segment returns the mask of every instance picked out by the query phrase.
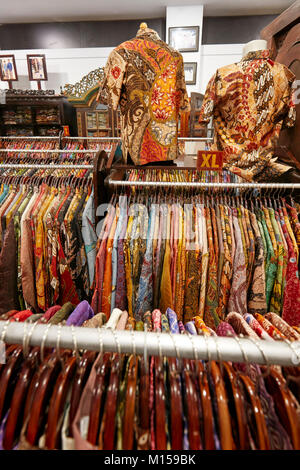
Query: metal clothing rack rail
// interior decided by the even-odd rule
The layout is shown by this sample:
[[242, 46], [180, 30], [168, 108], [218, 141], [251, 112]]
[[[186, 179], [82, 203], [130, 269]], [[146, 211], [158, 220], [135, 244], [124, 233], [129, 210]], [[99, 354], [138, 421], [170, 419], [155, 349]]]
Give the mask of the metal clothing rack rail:
[[51, 149], [6, 149], [8, 148], [2, 149], [0, 147], [0, 154], [1, 152], [12, 153], [59, 153], [63, 154], [68, 153], [72, 154], [73, 153], [87, 154], [94, 153], [94, 154], [98, 152], [98, 150], [97, 149], [87, 150], [86, 149], [82, 150], [71, 150]]
[[162, 356], [195, 359], [255, 363], [262, 365], [300, 366], [300, 342], [255, 340], [243, 337], [211, 337], [135, 331], [123, 331], [104, 328], [88, 328], [64, 326], [21, 323], [0, 321], [0, 340], [8, 344], [23, 344], [27, 349], [28, 345], [45, 347], [64, 348], [76, 351], [80, 349], [87, 350], [114, 352], [143, 355]]
[[[219, 182], [183, 182], [153, 181], [137, 181], [115, 180], [109, 177], [108, 182], [109, 186], [129, 186], [156, 187], [162, 187], [185, 188], [228, 188], [259, 189], [263, 188], [267, 189], [300, 189], [300, 183], [249, 183], [239, 182], [235, 183]], [[177, 168], [180, 170], [180, 167]]]
[[94, 169], [94, 165], [74, 164], [55, 164], [57, 163], [49, 164], [2, 164], [0, 163], [0, 170], [2, 169], [1, 168], [18, 169], [22, 168], [29, 169], [54, 169], [52, 170], [61, 169]]

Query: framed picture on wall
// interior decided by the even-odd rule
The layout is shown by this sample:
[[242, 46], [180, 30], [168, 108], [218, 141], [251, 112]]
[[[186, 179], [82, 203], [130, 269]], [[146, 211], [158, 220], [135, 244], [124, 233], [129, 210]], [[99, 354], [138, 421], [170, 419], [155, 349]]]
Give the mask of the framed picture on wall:
[[175, 49], [181, 52], [197, 52], [199, 49], [199, 26], [192, 26], [188, 27], [169, 27], [169, 45]]
[[34, 54], [30, 55], [27, 55], [27, 60], [29, 79], [31, 81], [44, 81], [48, 80], [46, 65], [45, 55], [39, 54]]
[[0, 55], [0, 79], [3, 81], [17, 81], [18, 79], [17, 71], [16, 66], [15, 59], [14, 55]]
[[185, 81], [187, 85], [194, 85], [196, 84], [197, 64], [196, 62], [185, 62], [184, 65], [184, 67]]

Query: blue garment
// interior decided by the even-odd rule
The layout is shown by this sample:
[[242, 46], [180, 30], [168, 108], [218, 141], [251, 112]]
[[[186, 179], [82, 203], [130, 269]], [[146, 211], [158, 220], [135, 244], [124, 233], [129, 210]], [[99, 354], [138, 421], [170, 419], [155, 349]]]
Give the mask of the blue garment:
[[95, 220], [94, 199], [94, 195], [93, 190], [87, 202], [84, 210], [82, 216], [82, 226], [81, 230], [84, 243], [87, 260], [89, 277], [90, 284], [91, 288], [94, 280], [95, 271], [96, 247], [97, 237], [95, 229]]
[[180, 334], [179, 328], [177, 315], [171, 308], [167, 308], [166, 313], [166, 315], [169, 321], [170, 329], [171, 333], [175, 334], [176, 333]]
[[135, 316], [142, 318], [143, 314], [149, 310], [152, 311], [153, 307], [153, 242], [155, 226], [155, 219], [156, 221], [155, 212], [155, 206], [153, 203], [151, 206], [150, 214], [148, 222], [147, 241], [146, 250], [141, 270], [138, 291], [137, 299], [135, 309]]
[[94, 311], [86, 300], [85, 300], [80, 303], [76, 307], [68, 318], [66, 324], [68, 326], [74, 325], [75, 326], [80, 326], [87, 320], [93, 317], [94, 315]]
[[120, 212], [114, 236], [112, 251], [112, 276], [111, 299], [111, 313], [115, 307], [116, 293], [117, 274], [118, 262], [118, 241], [120, 237], [125, 221], [126, 216], [127, 218], [127, 209], [124, 203], [123, 196], [120, 196], [119, 201], [119, 208]]

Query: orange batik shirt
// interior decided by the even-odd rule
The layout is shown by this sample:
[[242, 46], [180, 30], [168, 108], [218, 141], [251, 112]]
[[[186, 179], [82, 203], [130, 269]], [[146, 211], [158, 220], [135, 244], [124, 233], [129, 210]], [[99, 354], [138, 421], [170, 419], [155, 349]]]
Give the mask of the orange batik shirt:
[[105, 79], [99, 93], [99, 98], [102, 103], [109, 104], [115, 111], [120, 105], [121, 117], [121, 132], [123, 156], [127, 159], [128, 153], [136, 165], [141, 165], [157, 161], [173, 160], [177, 158], [178, 150], [177, 141], [179, 113], [188, 112], [190, 107], [186, 89], [182, 55], [162, 41], [156, 32], [148, 28], [144, 30], [139, 30], [136, 37], [121, 44], [111, 52], [105, 67]]

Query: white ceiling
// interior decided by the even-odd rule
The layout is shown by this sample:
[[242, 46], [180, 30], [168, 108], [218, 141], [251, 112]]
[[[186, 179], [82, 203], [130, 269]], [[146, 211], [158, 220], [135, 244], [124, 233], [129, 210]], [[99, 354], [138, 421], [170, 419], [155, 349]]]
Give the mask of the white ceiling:
[[264, 14], [279, 14], [292, 4], [294, 0], [198, 0], [0, 0], [0, 24], [7, 23], [38, 22], [63, 21], [77, 21], [123, 19], [136, 19], [161, 17], [165, 16], [165, 12], [166, 6], [204, 5], [204, 16], [213, 16], [247, 15]]

